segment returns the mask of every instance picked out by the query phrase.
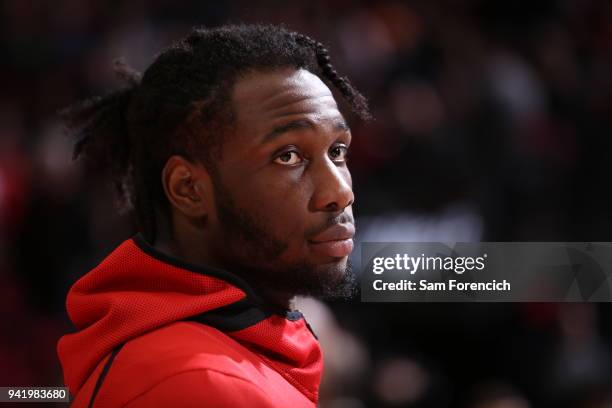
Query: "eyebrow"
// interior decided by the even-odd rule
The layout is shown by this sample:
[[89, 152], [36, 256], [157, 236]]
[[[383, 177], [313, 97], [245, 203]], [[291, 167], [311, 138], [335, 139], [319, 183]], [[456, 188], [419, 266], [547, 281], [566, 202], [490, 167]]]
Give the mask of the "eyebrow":
[[[306, 129], [311, 130], [315, 128], [314, 124], [309, 120], [303, 119], [299, 119], [277, 127], [263, 137], [262, 144], [269, 142], [277, 138], [286, 133], [293, 131], [297, 131]], [[334, 123], [334, 130], [339, 131], [350, 131], [349, 126], [343, 120], [339, 120]]]

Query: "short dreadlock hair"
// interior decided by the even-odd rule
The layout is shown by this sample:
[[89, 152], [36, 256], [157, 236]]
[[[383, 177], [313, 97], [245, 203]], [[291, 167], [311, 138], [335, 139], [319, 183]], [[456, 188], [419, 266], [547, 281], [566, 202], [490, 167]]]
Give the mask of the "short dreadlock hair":
[[192, 161], [201, 161], [209, 171], [214, 172], [215, 155], [220, 152], [223, 136], [233, 123], [231, 100], [231, 90], [238, 77], [250, 71], [267, 71], [284, 67], [305, 68], [340, 92], [353, 111], [365, 121], [370, 117], [366, 100], [351, 84], [347, 78], [339, 75], [331, 64], [329, 54], [325, 46], [309, 37], [280, 26], [264, 25], [229, 25], [216, 28], [194, 28], [187, 37], [178, 41], [161, 53], [142, 75], [130, 68], [121, 60], [115, 61], [115, 71], [128, 85], [103, 97], [96, 97], [79, 103], [60, 112], [67, 126], [77, 137], [72, 157], [85, 156], [91, 165], [110, 171], [112, 181], [118, 192], [122, 209], [133, 210], [138, 228], [150, 241], [156, 240], [158, 214], [169, 214], [169, 204], [164, 193], [160, 175], [167, 160], [174, 154], [181, 155]]

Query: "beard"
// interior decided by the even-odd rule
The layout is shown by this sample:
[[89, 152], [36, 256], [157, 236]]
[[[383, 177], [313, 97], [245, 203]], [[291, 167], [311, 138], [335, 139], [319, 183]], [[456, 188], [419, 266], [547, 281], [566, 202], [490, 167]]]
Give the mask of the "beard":
[[[287, 242], [277, 237], [266, 227], [269, 223], [248, 213], [236, 205], [232, 197], [217, 179], [214, 184], [219, 222], [223, 229], [223, 239], [216, 245], [223, 246], [226, 253], [226, 263], [232, 268], [231, 270], [249, 283], [256, 291], [267, 291], [271, 290], [291, 296], [300, 295], [312, 296], [328, 300], [352, 298], [356, 294], [357, 283], [349, 260], [342, 262], [333, 262], [318, 265], [309, 262], [305, 259], [282, 263], [281, 258], [289, 246]], [[329, 220], [330, 225], [340, 221]]]

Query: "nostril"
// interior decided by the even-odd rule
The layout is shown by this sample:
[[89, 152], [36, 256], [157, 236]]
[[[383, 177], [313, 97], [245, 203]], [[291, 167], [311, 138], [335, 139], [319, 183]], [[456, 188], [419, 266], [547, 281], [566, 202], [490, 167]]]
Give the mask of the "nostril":
[[337, 211], [338, 209], [338, 204], [334, 202], [330, 202], [326, 207], [327, 210], [330, 211]]

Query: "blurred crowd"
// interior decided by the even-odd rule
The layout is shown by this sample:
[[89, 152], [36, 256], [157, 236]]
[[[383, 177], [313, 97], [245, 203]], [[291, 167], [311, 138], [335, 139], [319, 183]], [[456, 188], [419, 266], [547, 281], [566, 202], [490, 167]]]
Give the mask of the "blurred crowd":
[[[63, 304], [68, 287], [134, 231], [128, 216], [116, 214], [110, 187], [100, 175], [92, 174], [70, 159], [72, 142], [66, 138], [56, 112], [79, 99], [108, 92], [119, 85], [112, 72], [112, 60], [122, 56], [134, 67], [143, 71], [161, 49], [196, 25], [212, 26], [232, 22], [284, 23], [329, 45], [334, 64], [368, 97], [376, 120], [368, 125], [352, 122], [354, 139], [350, 161], [355, 187], [358, 240], [365, 241], [612, 241], [610, 158], [612, 147], [612, 2], [605, 0], [456, 0], [386, 1], [312, 0], [308, 2], [145, 0], [130, 1], [76, 0], [39, 1], [1, 0], [0, 5], [0, 261], [0, 385], [58, 385], [63, 383], [55, 352], [57, 338], [71, 329]], [[297, 302], [320, 335], [327, 359], [321, 398], [321, 408], [408, 407], [527, 408], [535, 407], [612, 408], [612, 308], [606, 304], [381, 304], [353, 302], [322, 303], [308, 298]]]

